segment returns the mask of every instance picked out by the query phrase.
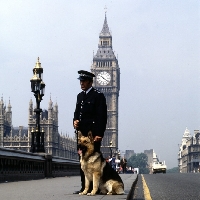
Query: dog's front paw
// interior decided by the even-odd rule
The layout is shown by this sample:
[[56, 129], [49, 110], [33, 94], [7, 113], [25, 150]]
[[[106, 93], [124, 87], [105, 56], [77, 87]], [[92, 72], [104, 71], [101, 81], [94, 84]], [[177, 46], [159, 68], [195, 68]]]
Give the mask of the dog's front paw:
[[93, 196], [97, 193], [96, 192], [92, 190], [91, 193], [87, 193], [88, 196]]
[[86, 195], [87, 194], [87, 190], [82, 191], [84, 192], [79, 193], [79, 195]]

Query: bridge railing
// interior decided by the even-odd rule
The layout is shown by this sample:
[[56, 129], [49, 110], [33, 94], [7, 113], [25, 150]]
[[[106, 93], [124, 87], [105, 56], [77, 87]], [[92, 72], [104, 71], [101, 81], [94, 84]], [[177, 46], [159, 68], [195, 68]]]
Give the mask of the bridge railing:
[[47, 154], [39, 154], [26, 152], [18, 150], [14, 150], [5, 148], [0, 148], [0, 182], [11, 181], [28, 180], [45, 178], [46, 177], [54, 177], [72, 175], [78, 175], [80, 172], [80, 168], [79, 161], [76, 160], [57, 157], [52, 157], [51, 155]]

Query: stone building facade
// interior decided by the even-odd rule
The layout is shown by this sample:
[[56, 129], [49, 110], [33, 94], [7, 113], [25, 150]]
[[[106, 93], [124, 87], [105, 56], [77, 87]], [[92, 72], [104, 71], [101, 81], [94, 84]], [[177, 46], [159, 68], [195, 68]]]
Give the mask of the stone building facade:
[[155, 149], [151, 149], [149, 150], [144, 150], [144, 154], [146, 154], [148, 158], [148, 168], [151, 175], [152, 173], [152, 165], [154, 162], [158, 162], [159, 160], [157, 155], [154, 150]]
[[109, 149], [110, 143], [112, 140], [112, 149], [115, 154], [118, 150], [118, 102], [120, 86], [120, 70], [117, 57], [116, 57], [112, 47], [113, 47], [112, 40], [112, 36], [110, 32], [108, 27], [106, 13], [105, 16], [103, 27], [99, 35], [99, 40], [97, 53], [93, 57], [93, 62], [91, 68], [91, 72], [97, 76], [94, 79], [93, 86], [104, 94], [106, 98], [107, 105], [107, 109], [108, 117], [106, 130], [104, 136], [102, 143], [102, 147], [101, 150], [105, 157], [110, 156]]
[[[71, 138], [68, 136], [59, 133], [58, 128], [58, 107], [57, 103], [53, 104], [51, 98], [49, 102], [48, 110], [43, 110], [41, 114], [41, 118], [40, 122], [41, 126], [45, 133], [44, 139], [45, 143], [45, 152], [54, 156], [69, 158], [74, 159], [78, 159], [76, 147], [76, 138]], [[36, 121], [36, 117], [34, 112], [33, 103], [31, 99], [29, 103], [28, 127], [18, 126], [20, 127], [12, 127], [12, 113], [10, 100], [7, 109], [1, 97], [0, 106], [0, 147], [13, 148], [11, 149], [21, 150], [29, 152], [31, 145], [31, 131], [34, 126], [35, 128]]]
[[4, 145], [4, 138], [5, 138], [11, 134], [12, 134], [12, 110], [11, 110], [12, 108], [10, 103], [10, 99], [9, 102], [7, 109], [5, 103], [4, 105], [3, 97], [1, 97], [0, 106], [0, 147], [3, 147]]
[[194, 134], [195, 135], [191, 136], [190, 132], [186, 127], [186, 129], [183, 135], [181, 143], [179, 146], [178, 158], [178, 162], [179, 172], [182, 173], [191, 173], [191, 172], [195, 173], [199, 173], [200, 169], [200, 131], [198, 130], [194, 130]]

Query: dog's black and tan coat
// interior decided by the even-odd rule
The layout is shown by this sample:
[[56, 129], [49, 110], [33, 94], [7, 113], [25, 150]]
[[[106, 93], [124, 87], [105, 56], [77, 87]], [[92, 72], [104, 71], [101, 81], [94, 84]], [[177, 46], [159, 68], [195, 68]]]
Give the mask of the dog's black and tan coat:
[[[81, 167], [85, 175], [85, 188], [83, 192], [79, 193], [81, 195], [87, 194], [88, 195], [95, 195], [98, 189], [100, 189], [100, 193], [105, 194], [124, 194], [124, 185], [122, 181], [120, 176], [118, 174], [105, 160], [100, 152], [94, 152], [94, 140], [91, 132], [89, 132], [87, 137], [83, 136], [79, 130], [78, 135], [78, 146], [79, 150]], [[93, 182], [93, 190], [89, 193], [88, 193], [90, 182]]]

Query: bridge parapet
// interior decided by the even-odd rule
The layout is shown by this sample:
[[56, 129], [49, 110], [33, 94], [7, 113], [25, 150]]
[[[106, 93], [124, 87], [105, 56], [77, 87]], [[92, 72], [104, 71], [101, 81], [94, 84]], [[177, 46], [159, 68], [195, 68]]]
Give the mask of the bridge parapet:
[[54, 177], [72, 175], [78, 175], [80, 171], [80, 167], [79, 162], [78, 160], [75, 160], [57, 157], [52, 157], [51, 155], [43, 153], [41, 154], [35, 153], [31, 153], [18, 150], [14, 150], [6, 148], [0, 148], [0, 182], [11, 181], [28, 180], [45, 178], [46, 177]]

